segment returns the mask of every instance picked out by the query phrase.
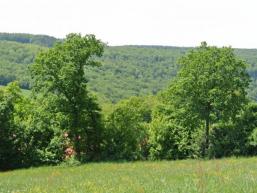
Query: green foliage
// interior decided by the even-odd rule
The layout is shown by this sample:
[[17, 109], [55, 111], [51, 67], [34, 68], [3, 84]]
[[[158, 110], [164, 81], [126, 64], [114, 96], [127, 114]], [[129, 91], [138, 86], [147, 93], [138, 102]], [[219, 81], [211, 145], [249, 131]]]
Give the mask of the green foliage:
[[60, 162], [64, 159], [64, 149], [66, 146], [66, 142], [58, 126], [52, 121], [54, 120], [46, 110], [43, 105], [22, 95], [17, 83], [12, 83], [0, 91], [1, 95], [0, 100], [1, 107], [0, 120], [1, 137], [0, 153], [1, 157], [0, 161], [1, 165], [0, 169], [8, 169], [22, 167], [35, 166], [45, 164], [56, 164]]
[[173, 47], [154, 47], [132, 46], [123, 46], [119, 47], [108, 47], [106, 48], [102, 58], [102, 65], [98, 68], [89, 68], [85, 70], [89, 81], [89, 89], [97, 93], [102, 97], [106, 98], [107, 102], [115, 103], [122, 99], [132, 96], [139, 96], [154, 95], [167, 86], [170, 79], [176, 75], [177, 67], [176, 60], [185, 53], [186, 49]]
[[205, 156], [209, 146], [209, 132], [210, 126], [214, 123], [222, 121], [228, 121], [235, 118], [246, 102], [246, 90], [249, 84], [250, 79], [246, 71], [246, 63], [236, 57], [232, 49], [224, 47], [222, 48], [212, 47], [208, 47], [204, 41], [199, 48], [191, 51], [180, 59], [181, 68], [176, 78], [169, 88], [170, 95], [167, 100], [172, 101], [175, 110], [182, 111], [188, 115], [188, 114], [201, 122], [197, 126], [198, 128], [202, 127], [203, 122], [205, 125], [205, 142], [202, 151], [202, 155]]
[[[32, 86], [32, 93], [26, 95], [22, 93], [17, 83], [13, 83], [6, 87], [0, 88], [0, 169], [46, 165], [52, 164], [77, 165], [84, 161], [101, 160], [135, 160], [158, 159], [175, 159], [196, 158], [202, 155], [218, 158], [223, 156], [256, 155], [257, 134], [257, 105], [253, 102], [248, 104], [247, 91], [250, 80], [246, 70], [246, 62], [238, 58], [235, 53], [249, 57], [249, 61], [254, 62], [256, 58], [252, 56], [255, 51], [235, 50], [226, 47], [220, 48], [207, 46], [205, 42], [199, 47], [190, 51], [186, 48], [130, 46], [118, 47], [107, 47], [104, 56], [103, 52], [105, 45], [93, 35], [69, 34], [64, 40], [56, 43], [54, 47], [47, 48], [39, 46], [33, 41], [29, 43], [12, 35], [10, 41], [0, 41], [0, 56], [3, 55], [0, 65], [0, 81], [4, 84], [16, 79], [20, 80], [20, 85], [27, 88]], [[153, 96], [161, 89], [165, 87], [171, 78], [171, 85], [157, 96]], [[100, 96], [100, 101], [105, 113], [103, 117], [96, 96]], [[254, 78], [254, 63], [247, 71]], [[26, 67], [29, 67], [31, 77], [28, 76]], [[255, 93], [251, 92], [250, 97], [254, 99]], [[180, 57], [178, 66], [175, 62]], [[23, 44], [11, 41], [19, 41]], [[103, 55], [102, 59], [97, 58]]]
[[21, 98], [21, 92], [18, 87], [16, 83], [10, 83], [4, 90], [0, 88], [0, 170], [10, 169], [11, 168], [19, 166], [21, 164], [19, 159], [20, 157], [19, 145], [19, 141], [18, 136], [19, 138], [20, 133], [19, 129], [16, 127], [15, 122], [15, 106], [20, 102]]
[[48, 102], [53, 117], [60, 116], [64, 119], [59, 121], [67, 133], [76, 151], [78, 159], [83, 159], [86, 157], [90, 157], [91, 151], [95, 154], [99, 153], [100, 136], [101, 124], [100, 119], [99, 108], [93, 97], [89, 96], [86, 86], [87, 82], [84, 71], [85, 66], [97, 66], [98, 62], [95, 61], [95, 57], [102, 55], [104, 45], [92, 35], [82, 36], [78, 34], [69, 34], [65, 40], [61, 43], [56, 44], [53, 48], [40, 53], [31, 67], [31, 74], [33, 82], [33, 94], [40, 93], [39, 97], [43, 96], [43, 100]]
[[215, 157], [218, 158], [228, 156], [237, 155], [235, 156], [244, 155], [256, 155], [257, 151], [256, 150], [256, 139], [257, 117], [257, 105], [254, 101], [245, 106], [241, 113], [239, 114], [234, 122], [222, 123], [217, 124], [212, 127], [210, 141], [211, 141], [210, 152], [211, 157]]
[[191, 122], [190, 119], [186, 119], [189, 117], [182, 117], [186, 120], [182, 120], [179, 112], [170, 105], [170, 101], [165, 98], [167, 93], [163, 92], [159, 97], [159, 104], [153, 110], [152, 121], [150, 124], [150, 141], [149, 139], [150, 147], [150, 159], [177, 159], [194, 158], [199, 156], [199, 139], [201, 135], [200, 131], [194, 128], [192, 130], [192, 125], [189, 125], [187, 121]]
[[[25, 166], [37, 165], [48, 164], [56, 164], [60, 162], [64, 159], [64, 151], [67, 145], [67, 140], [64, 138], [63, 133], [58, 122], [60, 118], [52, 116], [52, 114], [48, 112], [50, 110], [47, 102], [43, 100], [31, 100], [27, 99], [17, 108], [16, 123], [23, 131], [22, 136], [24, 156], [23, 160]], [[52, 100], [48, 98], [50, 102]]]
[[81, 165], [81, 162], [78, 161], [75, 156], [72, 156], [68, 158], [64, 160], [65, 161], [61, 163], [61, 166], [68, 167], [74, 166], [78, 166]]
[[242, 111], [237, 117], [234, 123], [223, 123], [219, 125], [215, 126], [212, 132], [212, 152], [214, 157], [221, 157], [235, 155], [256, 155], [256, 138], [257, 116], [257, 106], [256, 102], [252, 102], [247, 104]]
[[257, 152], [254, 143], [255, 143], [255, 139], [253, 136], [255, 135], [257, 126], [257, 103], [255, 102], [250, 102], [250, 103], [246, 105], [243, 111], [240, 115], [240, 117], [236, 120], [235, 124], [236, 123], [235, 127], [239, 129], [237, 130], [240, 130], [240, 136], [238, 136], [238, 143], [240, 147], [240, 154], [243, 155], [256, 155]]
[[[89, 82], [88, 85], [89, 90], [97, 93], [101, 100], [104, 107], [108, 103], [115, 103], [122, 99], [132, 96], [142, 96], [154, 94], [168, 86], [171, 79], [175, 77], [178, 69], [177, 60], [191, 49], [190, 48], [151, 46], [119, 46], [115, 47], [106, 47], [105, 52], [100, 60], [102, 64], [99, 68], [95, 68], [87, 66], [85, 70], [86, 75]], [[41, 47], [33, 41], [27, 41], [27, 43], [20, 43], [20, 41], [15, 39], [15, 34], [11, 34], [9, 39], [4, 36], [0, 42], [0, 47], [4, 52], [0, 51], [0, 84], [6, 85], [9, 81], [18, 80], [23, 88], [29, 89], [29, 81], [30, 79], [27, 67], [32, 63], [36, 55], [40, 49], [48, 49], [43, 46]], [[256, 79], [257, 59], [257, 50], [253, 49], [235, 49], [234, 51], [236, 55], [245, 60], [250, 64], [247, 70], [253, 80], [248, 91], [251, 98], [255, 100], [257, 99]], [[48, 46], [53, 45], [55, 41], [53, 39], [53, 43]], [[35, 40], [39, 37], [35, 36]], [[29, 36], [34, 37], [34, 35]]]
[[5, 85], [9, 83], [10, 82], [17, 80], [20, 84], [22, 88], [24, 88], [28, 89], [29, 87], [29, 83], [30, 79], [28, 71], [28, 65], [32, 63], [33, 63], [35, 56], [40, 50], [44, 50], [45, 48], [35, 45], [30, 44], [28, 45], [15, 42], [1, 41], [0, 42], [0, 83], [1, 85]]
[[[249, 137], [249, 143], [252, 147], [256, 148], [257, 144], [257, 129], [255, 128]], [[256, 154], [256, 151], [255, 152]]]
[[219, 158], [229, 156], [235, 156], [244, 155], [247, 151], [246, 147], [247, 141], [247, 136], [244, 135], [244, 128], [237, 127], [233, 124], [231, 123], [229, 124], [220, 124], [213, 127], [210, 134], [210, 149], [209, 153], [211, 158]]
[[136, 97], [131, 97], [130, 99], [124, 100], [115, 105], [113, 112], [110, 113], [106, 119], [106, 125], [104, 139], [104, 158], [109, 159], [124, 160], [130, 160], [147, 159], [148, 150], [148, 131], [147, 126], [151, 119], [151, 108], [154, 104], [151, 97], [147, 99]]
[[153, 159], [177, 159], [186, 158], [187, 156], [185, 149], [182, 148], [183, 144], [182, 143], [181, 138], [183, 134], [183, 128], [180, 127], [168, 122], [168, 121], [164, 120], [164, 118], [158, 117], [156, 119], [155, 117], [151, 123], [150, 130], [151, 133], [150, 138], [151, 149], [150, 147], [150, 158]]

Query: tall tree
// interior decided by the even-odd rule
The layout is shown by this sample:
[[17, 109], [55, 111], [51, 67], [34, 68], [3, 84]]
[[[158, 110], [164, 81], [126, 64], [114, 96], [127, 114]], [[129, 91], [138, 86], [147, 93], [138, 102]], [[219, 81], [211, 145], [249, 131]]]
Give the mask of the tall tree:
[[[220, 48], [207, 46], [206, 42], [203, 42], [200, 47], [191, 51], [179, 60], [180, 70], [176, 78], [173, 83], [169, 88], [171, 100], [175, 108], [181, 115], [186, 117], [190, 116], [190, 120], [195, 119], [197, 123], [200, 119], [200, 124], [204, 123], [205, 132], [205, 141], [202, 153], [204, 157], [209, 147], [209, 134], [210, 126], [217, 121], [227, 121], [232, 119], [246, 102], [246, 90], [248, 87], [250, 81], [249, 76], [246, 71], [246, 63], [240, 59], [236, 57], [233, 51], [230, 47], [224, 47]], [[193, 122], [187, 124], [194, 124]]]
[[69, 34], [63, 42], [57, 44], [52, 48], [39, 54], [36, 59], [34, 64], [31, 67], [31, 73], [33, 81], [33, 88], [34, 92], [40, 92], [42, 96], [46, 97], [51, 95], [51, 101], [52, 111], [55, 113], [60, 113], [64, 117], [66, 122], [63, 125], [63, 129], [67, 131], [73, 143], [79, 159], [81, 158], [81, 153], [86, 153], [88, 149], [92, 149], [98, 145], [89, 144], [85, 145], [88, 141], [94, 141], [95, 143], [99, 141], [98, 139], [90, 139], [91, 136], [99, 137], [99, 135], [89, 135], [92, 131], [99, 134], [99, 126], [96, 119], [99, 118], [99, 108], [95, 101], [89, 94], [86, 87], [87, 81], [85, 74], [85, 66], [97, 66], [100, 64], [94, 58], [101, 56], [105, 45], [93, 35], [82, 36], [79, 34]]

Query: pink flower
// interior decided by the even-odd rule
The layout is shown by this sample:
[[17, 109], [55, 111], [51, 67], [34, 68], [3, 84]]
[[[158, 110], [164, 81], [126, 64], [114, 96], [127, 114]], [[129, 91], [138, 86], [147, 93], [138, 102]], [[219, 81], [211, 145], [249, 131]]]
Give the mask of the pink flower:
[[74, 151], [73, 147], [69, 147], [65, 149], [66, 158], [71, 157], [73, 155], [75, 155], [75, 149]]

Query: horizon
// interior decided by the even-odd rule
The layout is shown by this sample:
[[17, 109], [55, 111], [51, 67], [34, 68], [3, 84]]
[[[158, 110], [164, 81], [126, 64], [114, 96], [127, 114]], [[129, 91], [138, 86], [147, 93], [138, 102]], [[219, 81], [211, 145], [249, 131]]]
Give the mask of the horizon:
[[[169, 45], [157, 45], [159, 44], [152, 45], [136, 44], [132, 44], [114, 45], [109, 45], [107, 42], [107, 46], [112, 47], [120, 47], [131, 46], [148, 47], [154, 47], [173, 48], [195, 48], [200, 45], [201, 42], [205, 42], [204, 41], [200, 41], [198, 45], [194, 46], [187, 46]], [[1, 33], [12, 34], [22, 34], [35, 35], [35, 36], [39, 35], [52, 37], [61, 40], [59, 39], [64, 39], [62, 38], [46, 34], [40, 33], [36, 34], [25, 32], [0, 32], [1, 35]], [[243, 49], [256, 50], [257, 48], [253, 47], [254, 48], [238, 47], [233, 47], [230, 45], [216, 46], [218, 45], [209, 44], [207, 41], [206, 43], [211, 46], [224, 47], [231, 47], [233, 49]], [[75, 32], [69, 32], [72, 33], [77, 33]], [[81, 34], [84, 35], [88, 35], [86, 34]], [[100, 40], [104, 42], [106, 41]], [[69, 34], [68, 32], [67, 36]], [[98, 38], [97, 36], [96, 38]]]
[[139, 0], [141, 1], [133, 0], [111, 0], [107, 1], [95, 0], [65, 0], [61, 1], [41, 0], [1, 0], [0, 5], [1, 9], [0, 14], [0, 31], [14, 33], [45, 34], [63, 39], [70, 32], [77, 32], [83, 35], [88, 34], [94, 34], [98, 38], [112, 46], [131, 45], [155, 45], [185, 47], [193, 47], [198, 46], [200, 42], [205, 41], [211, 45], [222, 46], [230, 46], [236, 48], [257, 48], [257, 26], [253, 24], [256, 22], [257, 14], [255, 10], [257, 2], [250, 0], [241, 1], [239, 0], [229, 0], [225, 1], [219, 0], [214, 1], [210, 0], [196, 0], [192, 1], [184, 0]]

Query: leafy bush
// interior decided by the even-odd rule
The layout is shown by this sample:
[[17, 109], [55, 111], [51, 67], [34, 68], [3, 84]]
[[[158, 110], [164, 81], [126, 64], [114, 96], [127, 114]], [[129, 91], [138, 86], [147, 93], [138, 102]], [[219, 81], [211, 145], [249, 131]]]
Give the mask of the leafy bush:
[[131, 160], [146, 159], [148, 151], [148, 136], [147, 125], [151, 120], [151, 109], [147, 102], [144, 99], [136, 97], [130, 97], [132, 98], [122, 101], [116, 105], [112, 113], [107, 117], [105, 129], [104, 140], [104, 151], [103, 155], [105, 159], [127, 160]]
[[218, 158], [227, 156], [252, 155], [256, 155], [257, 152], [256, 147], [257, 138], [256, 137], [257, 131], [256, 133], [257, 123], [257, 103], [252, 102], [245, 106], [244, 110], [235, 118], [235, 120], [228, 123], [220, 123], [213, 126], [211, 133], [211, 137], [210, 156]]
[[0, 170], [3, 170], [21, 166], [20, 157], [21, 157], [21, 153], [19, 148], [20, 144], [20, 133], [19, 129], [15, 124], [15, 105], [21, 101], [22, 99], [21, 92], [19, 88], [17, 83], [15, 82], [16, 83], [11, 83], [4, 89], [0, 89]]
[[150, 141], [149, 139], [150, 147], [150, 159], [158, 160], [161, 159], [175, 159], [194, 158], [199, 156], [199, 135], [196, 131], [192, 132], [191, 129], [182, 126], [178, 124], [173, 120], [160, 114], [153, 117], [153, 120], [150, 125]]

